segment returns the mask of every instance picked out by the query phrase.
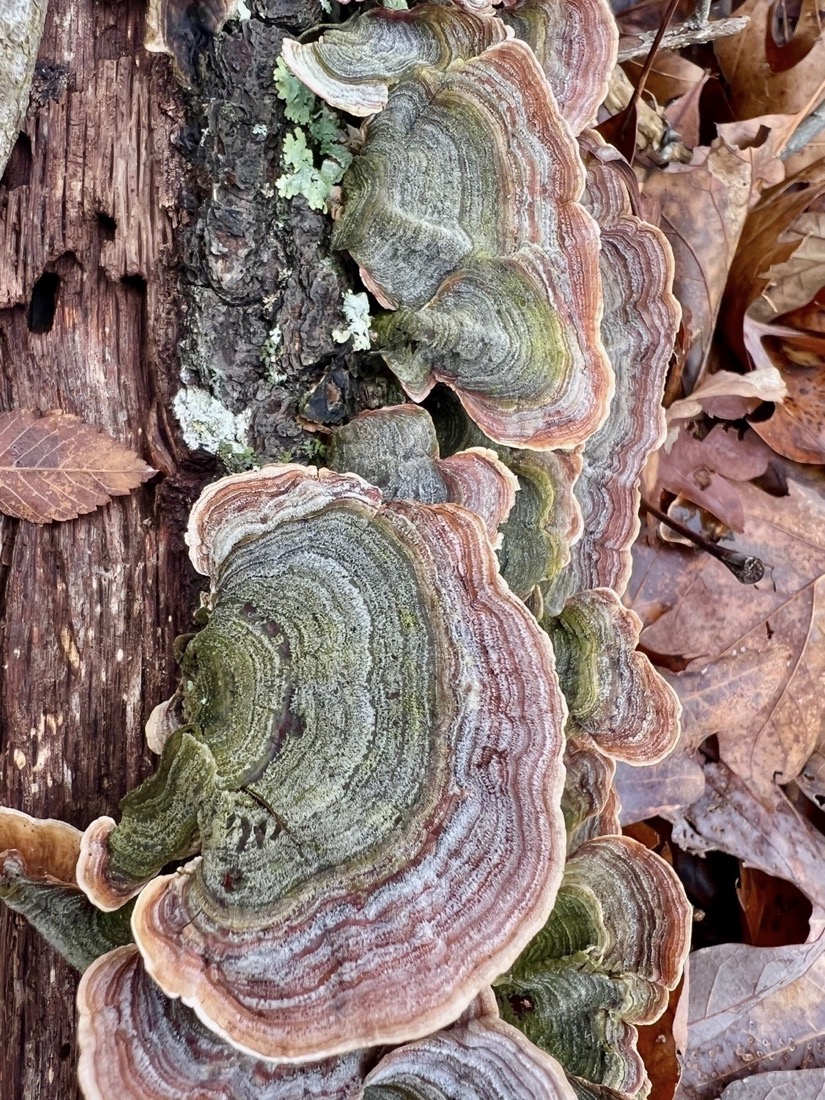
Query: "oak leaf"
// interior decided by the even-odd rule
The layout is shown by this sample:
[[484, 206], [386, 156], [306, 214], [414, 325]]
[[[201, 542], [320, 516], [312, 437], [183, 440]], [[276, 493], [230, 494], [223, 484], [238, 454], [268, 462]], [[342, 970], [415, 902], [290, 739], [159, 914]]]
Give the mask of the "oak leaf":
[[821, 684], [825, 671], [825, 477], [817, 470], [788, 466], [788, 496], [773, 497], [750, 482], [738, 485], [744, 516], [744, 531], [720, 543], [765, 562], [765, 576], [759, 583], [744, 588], [719, 561], [700, 551], [638, 543], [634, 551], [634, 575], [625, 597], [646, 625], [641, 635], [641, 646], [672, 668], [685, 669], [670, 676], [683, 704], [683, 729], [692, 743], [711, 733], [718, 733], [721, 758], [757, 791], [793, 780], [815, 748], [821, 723]]
[[825, 1004], [821, 995], [825, 978], [825, 935], [813, 942], [777, 948], [759, 948], [738, 944], [725, 944], [698, 951], [689, 958], [686, 979], [689, 992], [688, 1023], [688, 1046], [683, 1056], [683, 1074], [675, 1100], [716, 1100], [724, 1086], [735, 1079], [766, 1071], [821, 1067], [825, 1059]]
[[732, 267], [723, 310], [727, 339], [744, 366], [779, 368], [789, 395], [768, 419], [753, 424], [756, 431], [778, 452], [798, 462], [821, 463], [825, 460], [825, 323], [822, 318], [825, 295], [825, 164], [821, 160], [767, 195], [748, 217]]
[[730, 86], [734, 118], [747, 119], [773, 111], [803, 118], [825, 99], [825, 39], [822, 35], [821, 14], [817, 0], [803, 0], [797, 9], [798, 19], [792, 30], [778, 26], [785, 7], [770, 0], [745, 0], [732, 14], [749, 16], [750, 23], [741, 34], [716, 42], [716, 53], [724, 76]]
[[778, 1071], [752, 1076], [735, 1082], [727, 1087], [719, 1100], [825, 1100], [825, 1069], [810, 1069], [812, 1070]]
[[825, 882], [821, 869], [825, 861], [825, 837], [798, 812], [780, 788], [775, 786], [758, 796], [724, 764], [707, 762], [703, 768], [707, 789], [674, 823], [673, 840], [683, 849], [701, 854], [711, 850], [723, 851], [739, 859], [747, 866], [793, 883], [812, 903], [814, 921], [825, 919]]
[[113, 496], [126, 495], [156, 473], [132, 451], [100, 430], [73, 415], [54, 410], [40, 417], [30, 409], [0, 413], [0, 512], [36, 523], [69, 520], [109, 502]]

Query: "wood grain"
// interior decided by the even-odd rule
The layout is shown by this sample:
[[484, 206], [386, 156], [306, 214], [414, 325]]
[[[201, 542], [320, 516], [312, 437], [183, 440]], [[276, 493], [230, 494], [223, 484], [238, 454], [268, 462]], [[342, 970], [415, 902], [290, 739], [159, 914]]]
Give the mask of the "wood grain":
[[[168, 396], [176, 384], [176, 316], [173, 238], [184, 166], [170, 141], [182, 118], [182, 103], [165, 59], [153, 58], [140, 48], [143, 11], [140, 1], [53, 0], [48, 11], [25, 130], [0, 186], [0, 408], [63, 409], [102, 426], [168, 475], [91, 515], [42, 529], [17, 520], [0, 520], [0, 802], [30, 813], [60, 817], [82, 828], [95, 815], [115, 809], [119, 797], [150, 767], [141, 729], [150, 707], [168, 694], [173, 679], [172, 640], [187, 626], [194, 587], [179, 531], [198, 478], [177, 466], [182, 453], [167, 427]], [[0, 1097], [75, 1099], [74, 1010], [75, 976], [18, 917], [3, 911], [0, 922]]]

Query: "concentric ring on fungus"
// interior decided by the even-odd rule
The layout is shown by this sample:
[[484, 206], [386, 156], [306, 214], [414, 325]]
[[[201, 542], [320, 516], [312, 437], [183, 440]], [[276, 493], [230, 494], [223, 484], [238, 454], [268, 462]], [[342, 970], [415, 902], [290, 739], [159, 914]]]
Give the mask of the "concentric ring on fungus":
[[149, 973], [169, 996], [181, 996], [213, 1030], [241, 1048], [279, 1062], [315, 1060], [364, 1046], [401, 1043], [433, 1032], [454, 1020], [477, 993], [511, 964], [549, 915], [564, 862], [564, 829], [560, 807], [565, 705], [558, 686], [550, 641], [501, 579], [483, 521], [460, 505], [382, 501], [379, 491], [353, 475], [283, 465], [225, 479], [207, 488], [191, 515], [189, 538], [193, 562], [212, 579], [209, 620], [182, 655], [182, 712], [187, 724], [164, 743], [158, 773], [122, 803], [122, 824], [92, 823], [85, 837], [78, 879], [93, 899], [114, 906], [200, 836], [202, 854], [178, 873], [154, 879], [138, 897], [132, 927]]

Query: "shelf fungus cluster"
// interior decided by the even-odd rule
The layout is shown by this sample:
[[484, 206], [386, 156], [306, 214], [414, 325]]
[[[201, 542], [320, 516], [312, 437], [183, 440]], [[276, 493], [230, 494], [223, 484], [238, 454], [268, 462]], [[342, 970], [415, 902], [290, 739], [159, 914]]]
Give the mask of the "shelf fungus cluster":
[[[180, 686], [150, 717], [146, 740], [159, 758], [155, 774], [84, 831], [0, 809], [0, 898], [25, 915], [79, 971], [79, 1081], [89, 1100], [571, 1100], [597, 1096], [641, 1100], [651, 1088], [635, 1046], [636, 1025], [657, 1019], [679, 979], [688, 944], [689, 908], [675, 873], [657, 856], [620, 833], [614, 762], [654, 763], [676, 744], [678, 700], [637, 648], [639, 620], [621, 605], [637, 523], [639, 470], [661, 438], [664, 376], [679, 317], [670, 289], [673, 262], [662, 234], [637, 216], [633, 177], [619, 155], [590, 130], [616, 54], [616, 28], [606, 0], [463, 1], [396, 11], [376, 8], [283, 49], [287, 66], [327, 103], [364, 120], [361, 146], [344, 178], [333, 243], [351, 254], [382, 311], [372, 321], [377, 346], [413, 402], [363, 413], [332, 433], [326, 470], [286, 464], [226, 478], [206, 488], [189, 519], [192, 564], [210, 580], [197, 632], [179, 643]], [[216, 29], [232, 5], [213, 4]]]
[[359, 265], [364, 283], [387, 310], [373, 321], [378, 347], [410, 397], [420, 402], [439, 381], [450, 386], [485, 433], [500, 444], [541, 449], [576, 446], [605, 420], [614, 380], [600, 334], [599, 231], [581, 201], [585, 175], [575, 139], [533, 50], [495, 15], [427, 4], [410, 12], [362, 14], [310, 44], [285, 44], [284, 58], [295, 74], [327, 101], [366, 116], [363, 145], [343, 180], [343, 205], [332, 236], [335, 247], [348, 250]]

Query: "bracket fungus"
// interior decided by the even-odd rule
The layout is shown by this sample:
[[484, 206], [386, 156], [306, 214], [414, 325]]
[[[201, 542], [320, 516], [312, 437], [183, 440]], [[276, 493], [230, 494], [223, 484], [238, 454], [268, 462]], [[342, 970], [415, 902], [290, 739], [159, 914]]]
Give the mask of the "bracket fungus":
[[644, 1066], [636, 1050], [634, 1025], [658, 1019], [667, 1002], [668, 993], [679, 981], [689, 945], [691, 909], [677, 876], [665, 861], [629, 837], [607, 836], [587, 841], [569, 858], [552, 916], [508, 974], [495, 984], [502, 1016], [520, 1028], [531, 1040], [555, 1056], [571, 1075], [634, 1095], [646, 1086]]
[[672, 293], [673, 257], [669, 244], [661, 231], [632, 213], [635, 182], [623, 158], [593, 131], [580, 138], [588, 174], [585, 201], [601, 228], [600, 262], [604, 307], [600, 331], [615, 373], [616, 387], [607, 421], [587, 440], [582, 453], [582, 472], [574, 487], [584, 518], [584, 534], [572, 551], [572, 561], [544, 593], [549, 607], [558, 612], [569, 595], [581, 590], [608, 587], [622, 596], [631, 573], [630, 549], [638, 533], [639, 480], [646, 458], [664, 441], [665, 425], [662, 401], [666, 373], [681, 315], [680, 308]]
[[495, 1017], [486, 1016], [450, 1028], [390, 1052], [367, 1077], [364, 1100], [517, 1100], [576, 1100], [576, 1095], [558, 1062], [526, 1039], [518, 1030]]
[[289, 1066], [268, 1063], [241, 1052], [211, 1032], [182, 1001], [167, 998], [147, 974], [136, 946], [130, 945], [108, 953], [92, 964], [82, 977], [78, 993], [79, 1078], [86, 1100], [361, 1100], [365, 1075], [378, 1059], [379, 1051], [362, 1050], [309, 1065]]
[[567, 0], [563, 3], [552, 0], [504, 0], [501, 18], [515, 33], [531, 47], [546, 75], [562, 114], [574, 134], [579, 134], [585, 126], [595, 121], [597, 112], [607, 93], [610, 79], [618, 54], [618, 30], [615, 18], [607, 0]]
[[569, 853], [574, 852], [586, 841], [602, 835], [618, 835], [621, 831], [619, 797], [614, 783], [616, 761], [604, 754], [586, 734], [568, 738], [564, 759], [566, 775], [561, 805], [567, 831]]
[[130, 941], [129, 910], [113, 914], [103, 913], [92, 905], [76, 884], [75, 873], [82, 833], [63, 822], [50, 819], [36, 819], [13, 809], [0, 806], [0, 899], [10, 908], [22, 914], [72, 966], [82, 970], [100, 954]]
[[443, 4], [425, 3], [408, 10], [391, 10], [379, 7], [356, 15], [342, 25], [329, 28], [316, 40], [304, 44], [287, 38], [282, 47], [283, 59], [293, 74], [328, 104], [356, 116], [365, 117], [381, 111], [387, 103], [388, 89], [423, 68], [444, 70], [456, 59], [476, 57], [492, 44], [512, 36], [501, 21], [485, 14]]
[[113, 906], [199, 840], [201, 855], [177, 873], [156, 878], [143, 888], [135, 907], [132, 929], [150, 975], [166, 993], [192, 1005], [210, 1028], [242, 1049], [279, 1061], [310, 1061], [366, 1046], [399, 1043], [431, 1033], [455, 1019], [481, 988], [507, 968], [548, 917], [562, 869], [565, 848], [560, 803], [565, 706], [557, 684], [550, 641], [500, 578], [482, 520], [458, 505], [383, 501], [379, 491], [355, 476], [285, 465], [225, 479], [207, 488], [191, 515], [189, 539], [193, 563], [213, 581], [208, 623], [189, 643], [181, 659], [184, 726], [165, 741], [156, 775], [124, 800], [120, 825], [103, 818], [86, 832], [78, 877], [93, 901]]
[[644, 765], [656, 763], [673, 750], [678, 739], [681, 707], [675, 691], [654, 668], [646, 655], [636, 652], [642, 624], [636, 613], [624, 607], [611, 589], [596, 589], [578, 593], [569, 599], [558, 616], [546, 615], [540, 620], [552, 639], [561, 684], [570, 712], [568, 729], [571, 734], [587, 733], [604, 753], [630, 764]]
[[410, 397], [420, 402], [439, 380], [453, 388], [471, 416], [491, 439], [509, 445], [542, 449], [577, 445], [603, 421], [614, 382], [599, 334], [601, 296], [598, 263], [598, 228], [579, 202], [585, 180], [576, 144], [556, 107], [551, 90], [530, 48], [516, 40], [494, 44], [476, 58], [454, 62], [445, 72], [425, 68], [392, 89], [385, 109], [366, 124], [365, 144], [343, 179], [344, 203], [332, 237], [335, 247], [348, 250], [360, 265], [363, 281], [389, 311], [372, 322], [381, 351]]
[[449, 502], [462, 505], [482, 517], [493, 545], [497, 547], [500, 537], [497, 531], [510, 514], [515, 502], [518, 482], [516, 477], [491, 449], [474, 446], [442, 459], [433, 423], [428, 412], [419, 406], [404, 404], [362, 413], [334, 433], [327, 457], [329, 467], [337, 471], [355, 473], [380, 489], [385, 500], [406, 500], [429, 504]]

